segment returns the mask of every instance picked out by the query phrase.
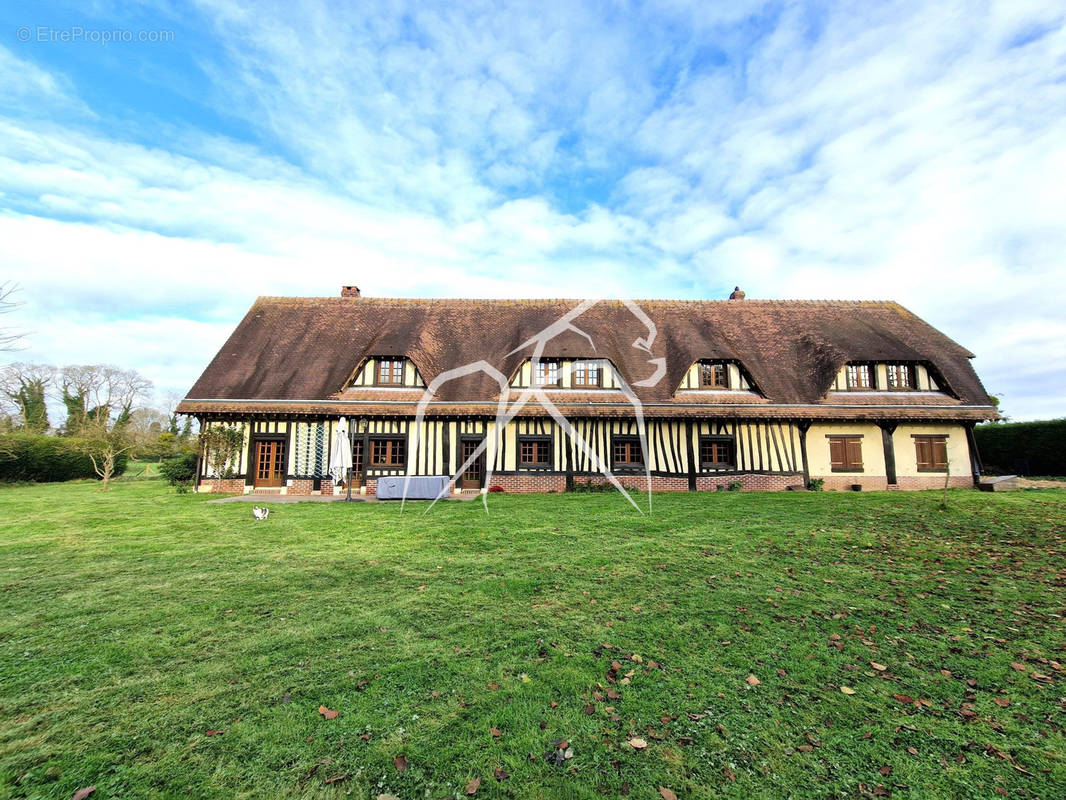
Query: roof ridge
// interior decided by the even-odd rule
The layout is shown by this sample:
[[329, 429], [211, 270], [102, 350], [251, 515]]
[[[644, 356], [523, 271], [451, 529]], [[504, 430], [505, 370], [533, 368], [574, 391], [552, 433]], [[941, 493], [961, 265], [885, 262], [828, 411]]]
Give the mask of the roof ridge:
[[[456, 304], [495, 304], [522, 305], [579, 304], [587, 301], [591, 298], [489, 298], [433, 297], [426, 298], [412, 297], [375, 297], [371, 296], [351, 297], [327, 296], [285, 296], [266, 295], [257, 297], [257, 301], [305, 303], [326, 301], [339, 303]], [[739, 308], [751, 305], [878, 305], [903, 307], [898, 301], [883, 299], [850, 300], [846, 299], [821, 299], [747, 298], [741, 301], [722, 299], [653, 298], [601, 298], [596, 302], [607, 303], [622, 303], [627, 301], [639, 304], [674, 305], [726, 305]]]

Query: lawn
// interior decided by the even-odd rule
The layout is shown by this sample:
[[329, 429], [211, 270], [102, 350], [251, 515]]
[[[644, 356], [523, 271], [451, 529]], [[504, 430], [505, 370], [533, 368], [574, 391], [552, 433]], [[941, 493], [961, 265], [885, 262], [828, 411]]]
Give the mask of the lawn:
[[[0, 797], [71, 797], [78, 788], [96, 786], [93, 797], [467, 797], [728, 797], [1065, 797], [1066, 789], [1066, 491], [1044, 490], [997, 494], [953, 491], [940, 511], [941, 493], [711, 493], [656, 496], [653, 514], [640, 516], [617, 495], [491, 496], [487, 515], [479, 503], [408, 504], [320, 504], [276, 505], [268, 521], [256, 523], [247, 504], [208, 504], [204, 496], [176, 494], [157, 481], [127, 481], [102, 494], [92, 483], [0, 488]], [[549, 762], [562, 738], [573, 757]]]

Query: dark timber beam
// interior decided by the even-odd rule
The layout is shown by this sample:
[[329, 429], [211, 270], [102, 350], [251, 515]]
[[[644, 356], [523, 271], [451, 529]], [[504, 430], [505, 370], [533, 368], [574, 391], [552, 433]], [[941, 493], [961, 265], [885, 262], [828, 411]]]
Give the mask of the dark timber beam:
[[980, 457], [974, 433], [975, 422], [964, 423], [970, 458], [971, 472], [975, 486], [980, 482], [980, 477], [983, 467]]
[[881, 430], [887, 481], [888, 485], [893, 485], [897, 484], [896, 460], [895, 459], [893, 434], [897, 426], [897, 423], [883, 422], [878, 423]]
[[811, 421], [800, 421], [797, 426], [800, 436], [800, 444], [804, 485], [806, 488], [810, 483], [810, 477], [807, 447], [807, 433], [811, 425]]
[[697, 488], [696, 473], [696, 465], [693, 444], [693, 426], [690, 419], [686, 423], [686, 437], [688, 476], [688, 490], [693, 493]]

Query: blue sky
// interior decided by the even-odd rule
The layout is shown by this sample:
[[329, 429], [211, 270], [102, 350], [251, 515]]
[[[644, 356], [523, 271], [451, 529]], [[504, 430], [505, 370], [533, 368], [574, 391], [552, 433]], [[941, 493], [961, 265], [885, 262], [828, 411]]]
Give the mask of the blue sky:
[[1015, 419], [1066, 415], [1066, 96], [1066, 14], [1060, 2], [957, 3], [623, 2], [300, 4], [206, 0], [182, 5], [98, 2], [9, 4], [0, 7], [0, 279], [20, 282], [23, 305], [10, 321], [28, 330], [27, 349], [7, 357], [58, 364], [108, 362], [141, 370], [165, 397], [185, 392], [257, 295], [332, 295], [349, 282], [376, 296], [724, 297], [738, 283], [754, 298], [896, 299], [974, 351], [978, 373]]

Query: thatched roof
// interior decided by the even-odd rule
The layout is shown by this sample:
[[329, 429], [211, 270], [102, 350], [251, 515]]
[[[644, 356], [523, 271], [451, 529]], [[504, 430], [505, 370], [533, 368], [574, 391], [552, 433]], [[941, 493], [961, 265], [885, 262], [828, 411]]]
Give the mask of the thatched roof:
[[[652, 359], [665, 358], [666, 376], [654, 387], [633, 386], [650, 416], [759, 416], [978, 419], [994, 416], [991, 401], [969, 363], [973, 354], [894, 302], [805, 301], [650, 301], [636, 301], [658, 328], [649, 353], [633, 346], [635, 339], [649, 335], [646, 328], [620, 301], [602, 301], [573, 321], [593, 342], [571, 330], [552, 340], [544, 348], [544, 357], [592, 357], [609, 359], [631, 385], [654, 374]], [[419, 394], [376, 390], [344, 391], [359, 363], [374, 355], [403, 355], [412, 360], [427, 384], [443, 372], [482, 359], [510, 377], [533, 349], [510, 352], [573, 309], [581, 301], [555, 300], [380, 299], [360, 297], [258, 299], [178, 409], [185, 413], [241, 412], [410, 414]], [[826, 393], [840, 367], [848, 361], [905, 361], [927, 363], [947, 392], [941, 396], [880, 393], [842, 398]], [[686, 370], [698, 359], [738, 360], [762, 396], [746, 398], [676, 391]], [[446, 383], [437, 394], [432, 412], [471, 414], [481, 405], [494, 411], [500, 387], [486, 375], [476, 375]], [[611, 415], [615, 398], [595, 394], [587, 398], [559, 398], [586, 416]]]

